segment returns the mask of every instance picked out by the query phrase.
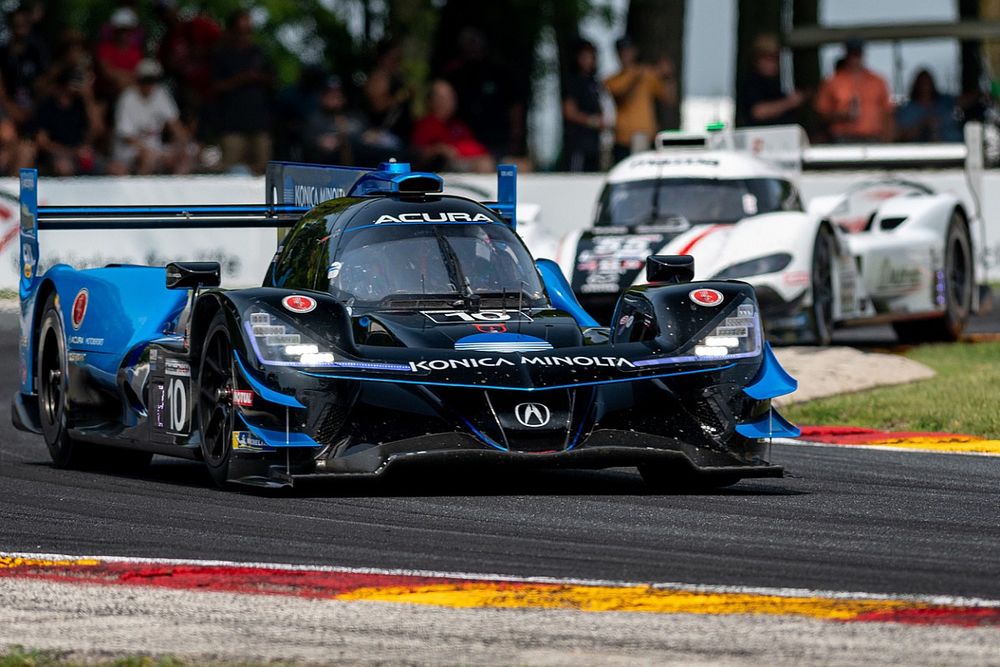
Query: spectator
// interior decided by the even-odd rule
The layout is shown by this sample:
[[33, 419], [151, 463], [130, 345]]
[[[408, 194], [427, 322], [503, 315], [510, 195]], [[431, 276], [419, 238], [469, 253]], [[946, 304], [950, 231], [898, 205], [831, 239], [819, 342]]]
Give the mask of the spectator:
[[372, 131], [382, 133], [381, 141], [387, 149], [400, 149], [404, 144], [404, 138], [410, 136], [412, 129], [412, 121], [410, 107], [413, 96], [413, 90], [402, 77], [401, 68], [403, 52], [401, 46], [396, 41], [389, 40], [381, 42], [377, 49], [377, 65], [369, 74], [364, 85], [364, 94], [369, 122]]
[[910, 90], [909, 101], [896, 111], [896, 122], [898, 129], [898, 140], [909, 142], [961, 142], [963, 138], [962, 129], [958, 120], [955, 97], [940, 94], [931, 73], [926, 69], [922, 69], [915, 76]]
[[672, 100], [670, 91], [659, 74], [651, 68], [638, 62], [638, 50], [627, 36], [617, 40], [616, 46], [622, 70], [605, 81], [605, 85], [615, 100], [617, 111], [615, 134], [614, 161], [620, 161], [636, 150], [643, 150], [648, 148], [656, 132], [656, 101], [666, 104], [677, 102]]
[[355, 115], [347, 112], [347, 102], [339, 77], [331, 76], [327, 80], [319, 101], [319, 108], [307, 118], [304, 134], [304, 149], [307, 160], [328, 164], [353, 164], [352, 144], [361, 134], [364, 129], [364, 123]]
[[439, 79], [432, 82], [428, 99], [428, 113], [415, 124], [412, 140], [413, 147], [422, 162], [430, 169], [487, 173], [494, 171], [495, 162], [488, 150], [474, 135], [469, 127], [456, 117], [457, 103], [455, 91], [447, 81]]
[[135, 11], [128, 7], [118, 7], [110, 17], [110, 30], [99, 42], [96, 48], [96, 64], [101, 90], [108, 97], [114, 99], [125, 89], [135, 84], [135, 70], [144, 55], [142, 45], [136, 41], [135, 34], [139, 24]]
[[[190, 172], [192, 159], [187, 132], [180, 121], [177, 107], [169, 92], [160, 82], [163, 72], [161, 66], [154, 60], [146, 59], [140, 62], [136, 70], [137, 85], [126, 89], [118, 99], [115, 116], [115, 134], [113, 156], [115, 163], [115, 171], [136, 173], [144, 175], [163, 171], [176, 174], [185, 174]], [[170, 143], [163, 144], [164, 131], [169, 131]]]
[[577, 44], [575, 51], [575, 71], [567, 81], [563, 96], [564, 140], [563, 149], [566, 171], [598, 171], [601, 167], [601, 130], [606, 127], [601, 104], [602, 87], [595, 77], [597, 69], [597, 56], [595, 46], [590, 41], [582, 40]]
[[68, 28], [61, 32], [56, 51], [56, 57], [39, 81], [38, 90], [44, 96], [53, 91], [60, 76], [68, 72], [73, 74], [76, 79], [83, 80], [93, 76], [92, 65], [92, 60], [86, 49], [84, 36], [78, 29]]
[[457, 34], [459, 56], [445, 68], [444, 77], [451, 85], [457, 96], [458, 104], [457, 115], [468, 124], [475, 135], [488, 149], [495, 160], [524, 154], [525, 128], [525, 101], [527, 94], [523, 91], [517, 90], [507, 67], [490, 58], [486, 38], [480, 30], [472, 27], [465, 27]]
[[9, 41], [0, 48], [0, 78], [3, 82], [5, 93], [2, 102], [6, 114], [11, 121], [23, 130], [31, 116], [36, 100], [36, 84], [48, 66], [49, 59], [47, 50], [42, 42], [33, 35], [32, 17], [28, 8], [22, 7], [8, 14]]
[[[17, 126], [5, 113], [2, 106], [0, 106], [0, 176], [16, 176], [20, 168], [33, 166], [35, 154], [35, 145], [19, 133]], [[0, 95], [3, 95], [3, 89], [2, 80], [0, 80]]]
[[53, 93], [39, 104], [35, 122], [37, 129], [36, 139], [43, 168], [59, 176], [97, 173], [101, 167], [94, 149], [94, 138], [100, 134], [102, 125], [93, 94], [93, 79], [80, 80], [73, 71], [65, 71], [56, 80]]
[[271, 154], [270, 119], [271, 90], [274, 78], [273, 69], [265, 53], [254, 41], [250, 14], [244, 10], [238, 10], [229, 16], [226, 26], [226, 32], [214, 56], [213, 73], [217, 98], [217, 127], [221, 136], [222, 160], [224, 168], [231, 169], [240, 165], [247, 165], [253, 173], [262, 174]]
[[771, 35], [763, 34], [757, 36], [754, 42], [752, 68], [741, 86], [740, 97], [740, 106], [736, 113], [737, 125], [746, 126], [754, 126], [792, 124], [797, 122], [797, 112], [805, 100], [803, 93], [794, 89], [788, 96], [782, 90], [780, 74], [780, 48], [776, 39]]
[[846, 43], [843, 67], [822, 83], [815, 104], [816, 110], [829, 125], [829, 133], [834, 143], [874, 143], [891, 141], [894, 134], [893, 106], [887, 84], [881, 77], [865, 68], [863, 60], [863, 43], [859, 40], [851, 40]]
[[204, 104], [213, 98], [212, 57], [223, 32], [218, 24], [206, 15], [199, 13], [183, 18], [179, 15], [176, 0], [156, 0], [153, 4], [154, 13], [163, 25], [164, 31], [156, 51], [158, 60], [162, 64], [167, 78], [173, 81], [178, 95], [178, 101], [186, 117], [197, 118]]

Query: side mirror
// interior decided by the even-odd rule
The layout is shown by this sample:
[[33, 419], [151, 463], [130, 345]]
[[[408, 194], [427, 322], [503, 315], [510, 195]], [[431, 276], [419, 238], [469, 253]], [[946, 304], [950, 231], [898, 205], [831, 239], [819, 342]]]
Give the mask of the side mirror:
[[665, 283], [676, 284], [690, 282], [694, 276], [694, 257], [689, 255], [652, 255], [647, 258], [646, 265], [646, 279], [648, 283]]
[[175, 262], [166, 265], [166, 288], [171, 289], [195, 289], [203, 287], [218, 287], [221, 283], [221, 268], [219, 262]]

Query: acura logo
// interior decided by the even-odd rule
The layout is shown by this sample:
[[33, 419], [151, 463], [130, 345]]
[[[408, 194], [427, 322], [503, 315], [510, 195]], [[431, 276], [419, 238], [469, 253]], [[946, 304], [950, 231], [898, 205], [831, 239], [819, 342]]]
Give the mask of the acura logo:
[[515, 415], [519, 423], [528, 428], [538, 428], [546, 426], [549, 422], [551, 417], [549, 408], [543, 404], [537, 403], [523, 403], [515, 406]]

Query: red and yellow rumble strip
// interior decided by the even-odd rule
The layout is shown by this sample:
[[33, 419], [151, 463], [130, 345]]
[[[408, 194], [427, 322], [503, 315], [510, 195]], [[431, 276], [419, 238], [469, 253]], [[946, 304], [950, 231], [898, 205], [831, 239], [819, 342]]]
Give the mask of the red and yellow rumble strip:
[[142, 586], [205, 591], [288, 596], [345, 601], [385, 602], [457, 608], [532, 609], [576, 610], [586, 612], [621, 612], [709, 614], [793, 615], [840, 622], [889, 622], [917, 624], [1000, 627], [1000, 606], [979, 606], [863, 596], [751, 592], [702, 587], [524, 581], [457, 576], [282, 567], [230, 564], [209, 564], [62, 558], [36, 558], [0, 554], [0, 582], [7, 576], [83, 584]]
[[899, 449], [951, 453], [960, 453], [990, 455], [1000, 455], [1000, 440], [991, 440], [971, 435], [928, 432], [889, 432], [856, 427], [834, 426], [806, 426], [801, 428], [800, 440], [808, 442], [824, 444]]

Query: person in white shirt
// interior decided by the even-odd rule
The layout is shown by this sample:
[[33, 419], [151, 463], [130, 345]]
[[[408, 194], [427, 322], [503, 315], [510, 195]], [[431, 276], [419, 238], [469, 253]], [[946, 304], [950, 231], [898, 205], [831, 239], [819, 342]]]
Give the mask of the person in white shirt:
[[[180, 121], [177, 106], [169, 91], [159, 82], [164, 72], [157, 61], [145, 58], [136, 68], [137, 83], [123, 91], [116, 104], [113, 155], [116, 172], [141, 174], [164, 173], [180, 174], [189, 173], [192, 165], [192, 154], [187, 130]], [[168, 143], [163, 143], [165, 129], [170, 139]]]

